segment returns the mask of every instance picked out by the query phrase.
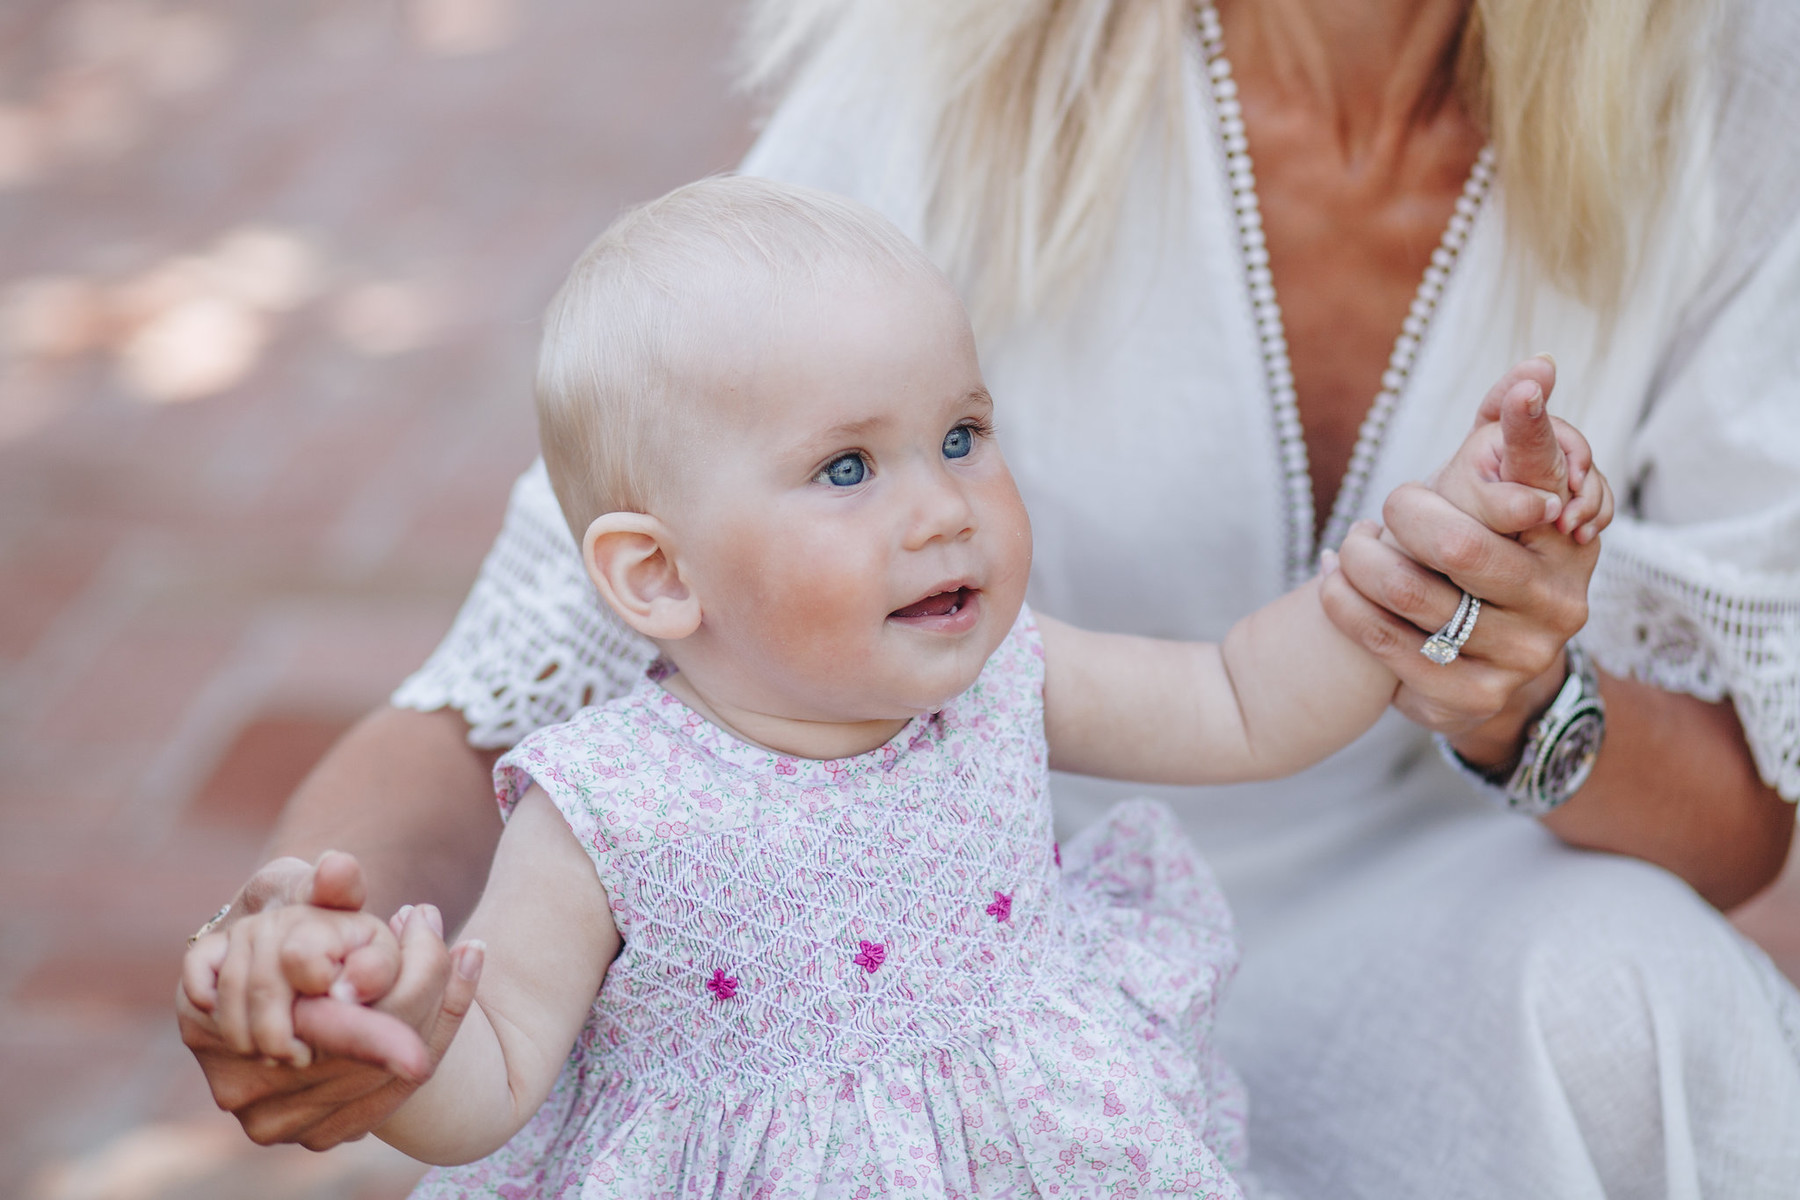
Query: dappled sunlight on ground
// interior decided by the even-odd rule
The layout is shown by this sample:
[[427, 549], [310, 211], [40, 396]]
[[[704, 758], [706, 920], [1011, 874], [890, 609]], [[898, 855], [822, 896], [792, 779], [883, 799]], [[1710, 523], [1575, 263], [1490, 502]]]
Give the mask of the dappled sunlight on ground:
[[0, 1081], [0, 1196], [34, 1200], [378, 1200], [404, 1195], [419, 1169], [371, 1139], [327, 1154], [254, 1147], [212, 1104], [199, 1071], [175, 1036], [171, 1002], [183, 940], [247, 875], [284, 797], [328, 744], [418, 662], [442, 632], [499, 523], [509, 482], [535, 453], [528, 389], [538, 314], [577, 251], [624, 206], [735, 162], [748, 140], [747, 112], [727, 91], [728, 4], [716, 0], [301, 0], [10, 0], [0, 7]]

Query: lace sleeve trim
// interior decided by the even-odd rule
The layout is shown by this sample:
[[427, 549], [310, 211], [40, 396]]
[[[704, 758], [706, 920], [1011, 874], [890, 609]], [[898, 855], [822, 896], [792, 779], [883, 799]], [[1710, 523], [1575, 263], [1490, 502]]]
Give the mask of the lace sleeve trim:
[[504, 525], [448, 634], [423, 665], [391, 695], [393, 706], [425, 711], [454, 707], [469, 722], [469, 744], [482, 748], [508, 748], [534, 729], [567, 720], [584, 705], [602, 702], [631, 689], [655, 655], [655, 647], [626, 627], [600, 602], [583, 570], [540, 461], [519, 478], [512, 492]]
[[1639, 522], [1621, 517], [1605, 535], [1606, 548], [1590, 587], [1590, 621], [1580, 640], [1606, 671], [1712, 701], [1731, 696], [1763, 780], [1789, 801], [1800, 800], [1800, 573], [1782, 574], [1746, 571], [1710, 560]]

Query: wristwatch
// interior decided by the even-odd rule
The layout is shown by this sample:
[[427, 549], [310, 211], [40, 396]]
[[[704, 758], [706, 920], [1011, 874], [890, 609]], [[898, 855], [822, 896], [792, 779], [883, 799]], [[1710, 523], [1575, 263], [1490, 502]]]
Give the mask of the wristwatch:
[[1441, 751], [1450, 763], [1511, 810], [1533, 816], [1545, 816], [1569, 800], [1588, 779], [1599, 754], [1605, 731], [1605, 713], [1592, 660], [1577, 644], [1569, 643], [1566, 648], [1567, 678], [1548, 708], [1529, 727], [1517, 762], [1486, 771], [1460, 758], [1441, 734], [1436, 739]]

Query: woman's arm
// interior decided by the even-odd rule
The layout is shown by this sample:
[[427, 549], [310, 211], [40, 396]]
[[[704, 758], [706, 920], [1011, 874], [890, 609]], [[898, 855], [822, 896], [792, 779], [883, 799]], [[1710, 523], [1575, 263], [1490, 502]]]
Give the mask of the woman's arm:
[[[1547, 826], [1572, 845], [1633, 856], [1660, 865], [1681, 877], [1714, 906], [1728, 910], [1758, 894], [1780, 875], [1793, 839], [1795, 807], [1761, 781], [1732, 704], [1668, 692], [1646, 683], [1600, 675], [1607, 716], [1606, 741], [1591, 777], [1570, 801], [1544, 819]], [[1451, 741], [1471, 762], [1505, 763], [1522, 739], [1525, 723], [1540, 711], [1511, 706], [1493, 721]], [[1560, 687], [1562, 672], [1552, 671], [1548, 678]]]
[[[317, 1150], [363, 1135], [388, 1117], [417, 1085], [379, 1065], [416, 1058], [420, 1041], [434, 1063], [474, 992], [443, 944], [442, 907], [457, 921], [472, 906], [500, 831], [490, 774], [492, 754], [468, 747], [465, 724], [455, 712], [422, 713], [385, 707], [371, 714], [341, 739], [294, 793], [270, 845], [278, 857], [256, 873], [240, 893], [229, 918], [281, 904], [308, 903], [348, 910], [363, 908], [368, 889], [360, 863], [372, 864], [374, 912], [392, 911], [402, 897], [426, 901], [402, 933], [398, 983], [373, 1009], [327, 1000], [301, 1001], [293, 1012], [296, 1031], [319, 1055], [303, 1070], [233, 1053], [209, 1013], [198, 1010], [178, 988], [176, 1007], [180, 1034], [205, 1073], [216, 1103], [234, 1115], [257, 1143], [296, 1142]], [[329, 847], [351, 852], [322, 859], [316, 870], [307, 860]], [[383, 1012], [404, 1022], [373, 1019]]]
[[547, 1097], [621, 943], [605, 891], [588, 856], [548, 797], [534, 786], [519, 801], [501, 839], [482, 899], [466, 930], [476, 948], [491, 946], [475, 1002], [432, 1078], [376, 1134], [416, 1159], [441, 1164], [467, 1163], [500, 1147], [530, 1119]]
[[461, 924], [473, 907], [502, 829], [494, 799], [492, 767], [500, 752], [476, 749], [467, 744], [468, 725], [454, 709], [425, 713], [384, 706], [368, 715], [336, 744], [291, 797], [267, 845], [266, 859], [290, 857], [310, 862], [328, 848], [354, 854], [368, 883], [363, 905], [378, 913], [391, 913], [404, 903], [429, 902], [438, 908], [451, 928]]

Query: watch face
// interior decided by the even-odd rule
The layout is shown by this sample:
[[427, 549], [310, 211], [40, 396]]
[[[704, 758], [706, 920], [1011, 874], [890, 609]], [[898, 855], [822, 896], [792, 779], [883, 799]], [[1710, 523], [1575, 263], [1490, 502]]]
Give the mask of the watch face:
[[1556, 734], [1541, 758], [1533, 791], [1540, 802], [1555, 806], [1570, 797], [1586, 781], [1598, 756], [1605, 721], [1597, 706], [1589, 705], [1575, 714]]

